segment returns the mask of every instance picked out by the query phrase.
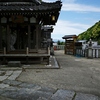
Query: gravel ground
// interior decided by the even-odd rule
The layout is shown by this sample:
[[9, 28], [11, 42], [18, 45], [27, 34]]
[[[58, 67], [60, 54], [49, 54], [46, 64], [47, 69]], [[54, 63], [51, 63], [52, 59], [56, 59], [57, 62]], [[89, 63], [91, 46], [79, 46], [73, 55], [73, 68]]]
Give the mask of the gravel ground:
[[55, 56], [57, 60], [58, 61], [61, 68], [59, 69], [25, 69], [18, 78], [17, 80], [25, 82], [33, 83], [39, 85], [43, 86], [50, 87], [57, 89], [62, 89], [73, 90], [78, 92], [89, 93], [94, 94], [100, 96], [100, 59], [90, 59], [79, 57], [77, 57], [69, 55], [65, 55], [64, 52], [59, 50], [60, 51], [55, 51]]

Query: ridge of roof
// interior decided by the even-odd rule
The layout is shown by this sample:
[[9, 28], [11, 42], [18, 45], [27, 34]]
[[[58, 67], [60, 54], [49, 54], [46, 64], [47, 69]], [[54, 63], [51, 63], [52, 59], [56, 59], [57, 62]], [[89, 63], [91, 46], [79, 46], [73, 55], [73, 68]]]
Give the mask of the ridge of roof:
[[[43, 5], [43, 6], [48, 6], [48, 5], [51, 5], [52, 6], [54, 5], [54, 6], [62, 6], [62, 2], [59, 0], [54, 2], [44, 2], [40, 0], [31, 0], [27, 2], [27, 0], [26, 1], [25, 0], [23, 0], [24, 2], [21, 1], [19, 2], [19, 1], [16, 1], [17, 0], [13, 1], [13, 0], [8, 0], [8, 1], [7, 0], [4, 0], [4, 1], [3, 0], [0, 0], [0, 5], [2, 5], [2, 6], [9, 6], [9, 5], [12, 5], [13, 6], [13, 5], [27, 5], [28, 4], [28, 5]], [[3, 2], [2, 2], [3, 1]], [[6, 1], [7, 1], [7, 2]]]
[[0, 2], [32, 2], [37, 0], [0, 0]]
[[7, 3], [13, 3], [11, 4], [16, 3], [24, 3], [24, 2], [28, 3], [32, 3], [41, 4], [41, 0], [0, 0], [0, 3], [4, 3], [2, 4]]

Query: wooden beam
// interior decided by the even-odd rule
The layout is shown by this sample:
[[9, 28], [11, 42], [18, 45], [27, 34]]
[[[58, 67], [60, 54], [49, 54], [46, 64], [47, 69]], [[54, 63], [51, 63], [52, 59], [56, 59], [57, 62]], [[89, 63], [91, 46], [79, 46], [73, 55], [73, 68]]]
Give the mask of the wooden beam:
[[2, 28], [1, 21], [1, 17], [0, 19], [0, 49], [2, 49]]

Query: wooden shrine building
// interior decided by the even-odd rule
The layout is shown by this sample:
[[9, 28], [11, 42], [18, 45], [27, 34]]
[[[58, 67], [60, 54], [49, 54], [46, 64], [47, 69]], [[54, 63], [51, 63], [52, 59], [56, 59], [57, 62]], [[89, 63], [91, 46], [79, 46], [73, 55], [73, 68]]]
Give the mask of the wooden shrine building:
[[64, 50], [65, 54], [74, 55], [75, 53], [75, 44], [77, 37], [76, 35], [65, 35], [65, 36], [61, 38], [65, 39], [65, 52]]
[[[40, 0], [0, 0], [0, 64], [6, 64], [10, 61], [21, 61], [21, 63], [42, 63], [46, 62], [47, 64], [49, 63], [48, 59], [49, 61], [48, 47], [43, 46], [42, 41], [43, 43], [45, 37], [45, 41], [47, 41], [48, 37], [46, 38], [44, 25], [46, 27], [50, 27], [56, 24], [57, 21], [59, 16], [62, 4], [62, 2], [60, 1], [58, 1], [50, 3], [44, 2]], [[54, 31], [53, 30], [53, 28], [50, 28], [50, 31], [49, 29], [45, 31], [48, 31], [50, 36], [49, 37], [51, 38], [50, 32]]]

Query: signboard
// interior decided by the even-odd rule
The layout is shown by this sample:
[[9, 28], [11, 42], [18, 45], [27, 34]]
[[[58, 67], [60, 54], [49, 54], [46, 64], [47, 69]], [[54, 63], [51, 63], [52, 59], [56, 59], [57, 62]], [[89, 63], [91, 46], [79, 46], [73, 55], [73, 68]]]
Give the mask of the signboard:
[[24, 17], [21, 15], [13, 15], [15, 16], [11, 16], [12, 22], [15, 23], [23, 23], [24, 21]]

